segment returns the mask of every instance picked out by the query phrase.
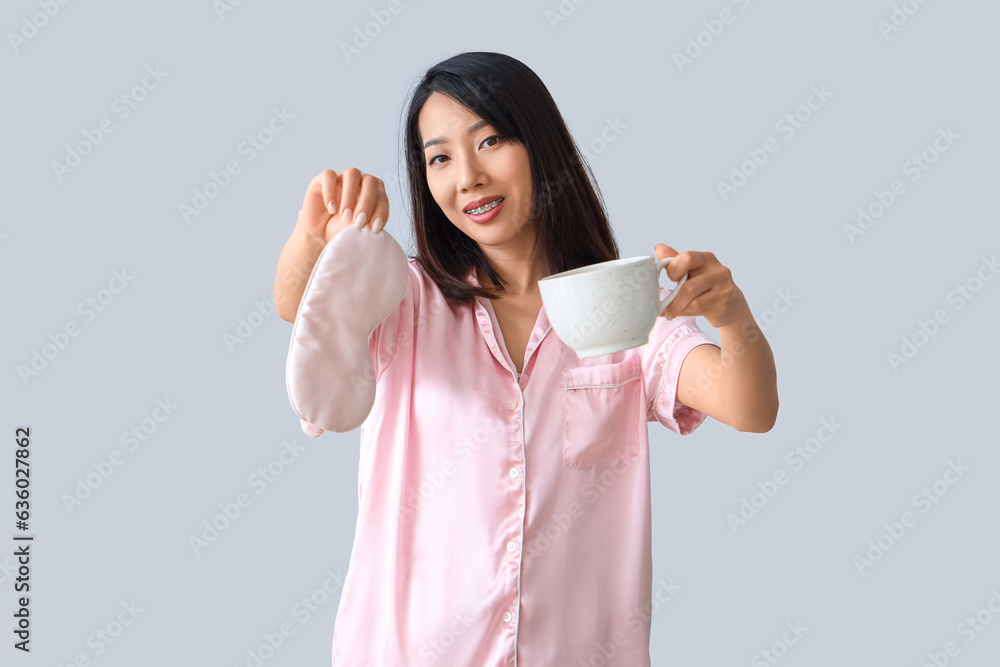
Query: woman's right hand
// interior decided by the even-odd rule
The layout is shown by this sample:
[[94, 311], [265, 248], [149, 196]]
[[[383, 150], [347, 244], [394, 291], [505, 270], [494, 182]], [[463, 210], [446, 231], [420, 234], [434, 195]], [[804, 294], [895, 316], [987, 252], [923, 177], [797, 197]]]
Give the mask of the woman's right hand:
[[385, 227], [389, 211], [389, 203], [383, 180], [351, 166], [340, 173], [328, 169], [315, 176], [309, 184], [299, 216], [306, 232], [309, 236], [325, 244], [338, 233], [352, 223], [361, 228], [369, 224], [375, 234]]

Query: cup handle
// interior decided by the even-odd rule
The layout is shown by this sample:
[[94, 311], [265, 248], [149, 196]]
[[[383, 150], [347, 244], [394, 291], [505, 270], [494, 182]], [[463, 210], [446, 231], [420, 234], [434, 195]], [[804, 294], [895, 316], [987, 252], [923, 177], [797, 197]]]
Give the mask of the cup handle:
[[[670, 294], [664, 299], [659, 301], [659, 307], [658, 314], [662, 314], [672, 301], [681, 287], [689, 276], [685, 273]], [[661, 260], [656, 260], [656, 275], [659, 276], [659, 271], [665, 268], [674, 257], [668, 257]], [[657, 284], [659, 281], [657, 277]]]

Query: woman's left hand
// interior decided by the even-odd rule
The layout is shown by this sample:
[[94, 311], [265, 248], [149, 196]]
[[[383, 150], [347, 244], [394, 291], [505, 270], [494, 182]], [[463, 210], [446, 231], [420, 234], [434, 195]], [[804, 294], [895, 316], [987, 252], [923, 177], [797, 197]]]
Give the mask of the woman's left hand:
[[730, 270], [719, 262], [712, 252], [687, 251], [679, 253], [668, 245], [661, 243], [655, 246], [656, 258], [676, 257], [666, 267], [667, 276], [676, 284], [686, 272], [688, 277], [662, 315], [670, 319], [681, 316], [704, 316], [713, 327], [720, 328], [750, 314], [749, 307], [742, 292], [733, 282]]

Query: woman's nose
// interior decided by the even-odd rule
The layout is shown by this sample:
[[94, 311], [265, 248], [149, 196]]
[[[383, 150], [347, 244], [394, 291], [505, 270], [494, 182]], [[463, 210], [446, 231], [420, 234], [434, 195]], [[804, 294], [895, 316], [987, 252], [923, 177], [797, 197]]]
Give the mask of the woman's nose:
[[484, 184], [486, 180], [486, 176], [478, 159], [474, 158], [462, 158], [460, 168], [460, 178], [459, 187], [464, 190], [473, 190], [477, 185]]

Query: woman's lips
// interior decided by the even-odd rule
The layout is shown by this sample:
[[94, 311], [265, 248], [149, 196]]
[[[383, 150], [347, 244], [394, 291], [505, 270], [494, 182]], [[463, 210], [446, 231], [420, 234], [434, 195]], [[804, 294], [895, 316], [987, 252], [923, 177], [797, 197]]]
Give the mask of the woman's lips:
[[494, 219], [499, 213], [506, 203], [506, 199], [504, 198], [492, 209], [480, 215], [476, 215], [466, 212], [464, 213], [475, 222], [479, 224], [484, 224]]

